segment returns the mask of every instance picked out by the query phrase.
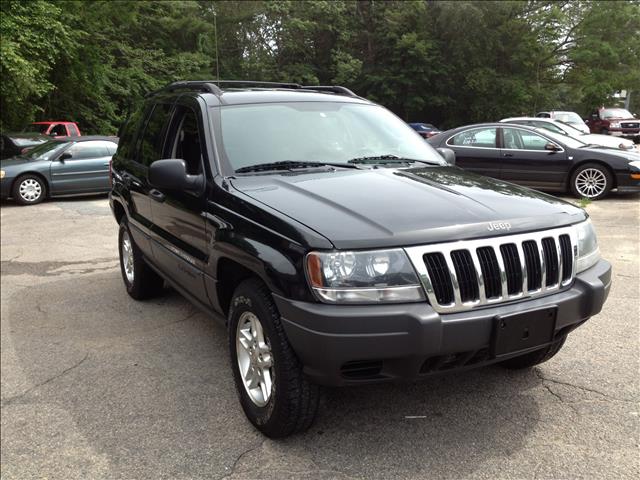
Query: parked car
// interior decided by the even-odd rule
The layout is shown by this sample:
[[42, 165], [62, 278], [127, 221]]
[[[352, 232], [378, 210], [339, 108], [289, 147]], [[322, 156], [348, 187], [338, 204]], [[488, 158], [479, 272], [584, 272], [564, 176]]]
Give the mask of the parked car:
[[78, 126], [75, 122], [63, 121], [44, 121], [40, 122], [33, 122], [22, 131], [27, 132], [38, 133], [52, 137], [60, 138], [72, 136], [82, 136]]
[[587, 145], [576, 139], [544, 129], [505, 123], [489, 123], [466, 126], [448, 131], [429, 140], [434, 147], [447, 147], [455, 150], [457, 165], [467, 170], [510, 182], [538, 189], [564, 192], [568, 190], [576, 196], [597, 200], [605, 197], [613, 187], [620, 192], [640, 192], [640, 154]]
[[30, 149], [36, 146], [51, 140], [49, 137], [40, 134], [30, 133], [6, 133], [1, 135], [0, 136], [0, 159], [4, 159], [27, 152]]
[[568, 111], [547, 111], [543, 112], [536, 113], [536, 117], [543, 118], [549, 118], [563, 122], [571, 125], [586, 134], [590, 133], [589, 128], [581, 117], [577, 113]]
[[425, 123], [409, 123], [409, 126], [419, 133], [422, 137], [426, 139], [436, 135], [442, 132], [438, 128], [431, 124]]
[[112, 166], [113, 187], [109, 201], [119, 228], [118, 240], [122, 278], [128, 295], [139, 300], [162, 294], [165, 281], [227, 328], [231, 368], [242, 408], [255, 427], [268, 436], [281, 437], [308, 428], [316, 415], [320, 385], [340, 386], [412, 378], [497, 363], [509, 368], [529, 368], [554, 356], [561, 348], [569, 332], [600, 311], [611, 284], [610, 264], [600, 258], [596, 236], [584, 210], [554, 197], [455, 168], [443, 160], [456, 161], [450, 148], [441, 150], [441, 156], [394, 114], [340, 86], [319, 87], [245, 82], [178, 82], [148, 96], [126, 123]]
[[38, 203], [49, 197], [65, 195], [109, 192], [110, 188], [109, 167], [111, 158], [117, 148], [118, 139], [114, 137], [89, 136], [50, 140], [35, 147], [26, 153], [0, 161], [0, 198], [13, 198], [18, 204], [25, 205]]
[[623, 150], [640, 151], [632, 140], [616, 138], [607, 135], [593, 134], [587, 134], [569, 124], [548, 118], [526, 117], [513, 117], [500, 120], [501, 123], [508, 123], [532, 126], [533, 127], [546, 129], [556, 133], [569, 136], [587, 144]]
[[634, 139], [636, 141], [640, 141], [640, 120], [627, 110], [622, 108], [606, 108], [602, 107], [593, 111], [587, 121], [589, 127], [591, 132]]

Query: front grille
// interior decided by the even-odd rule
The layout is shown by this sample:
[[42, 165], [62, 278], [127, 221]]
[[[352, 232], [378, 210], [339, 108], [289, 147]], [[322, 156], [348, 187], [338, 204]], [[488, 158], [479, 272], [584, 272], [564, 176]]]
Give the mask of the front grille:
[[420, 277], [430, 302], [437, 312], [454, 312], [552, 292], [569, 285], [574, 277], [574, 247], [576, 241], [573, 229], [568, 227], [542, 232], [507, 236], [406, 248], [407, 252]]
[[640, 127], [640, 123], [627, 123], [623, 122], [622, 124], [621, 122], [621, 128], [638, 128]]

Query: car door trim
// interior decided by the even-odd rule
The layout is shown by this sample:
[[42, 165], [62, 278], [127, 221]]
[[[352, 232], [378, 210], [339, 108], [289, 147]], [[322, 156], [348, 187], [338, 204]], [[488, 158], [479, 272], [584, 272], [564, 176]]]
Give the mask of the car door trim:
[[83, 171], [74, 172], [60, 173], [53, 173], [52, 176], [64, 176], [77, 175], [86, 174], [103, 173], [107, 173], [109, 172], [108, 168], [103, 170]]

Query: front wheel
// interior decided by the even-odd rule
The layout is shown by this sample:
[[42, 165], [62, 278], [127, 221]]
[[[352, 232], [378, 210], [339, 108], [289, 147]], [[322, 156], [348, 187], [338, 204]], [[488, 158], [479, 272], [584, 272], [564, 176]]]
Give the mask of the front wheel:
[[546, 347], [517, 357], [511, 358], [501, 362], [500, 365], [509, 369], [527, 369], [547, 361], [558, 353], [566, 341], [566, 335], [558, 340]]
[[598, 200], [604, 198], [609, 192], [613, 186], [613, 177], [607, 168], [599, 164], [593, 163], [587, 163], [577, 168], [573, 173], [570, 180], [570, 187], [573, 194], [580, 198], [587, 198], [591, 200]]
[[46, 196], [46, 185], [42, 178], [36, 175], [28, 174], [15, 179], [12, 190], [12, 196], [16, 202], [22, 205], [30, 205], [42, 202]]
[[295, 354], [286, 337], [278, 312], [267, 287], [257, 279], [249, 279], [239, 285], [233, 295], [228, 319], [229, 347], [232, 367], [236, 388], [242, 408], [250, 422], [265, 435], [272, 438], [279, 438], [308, 429], [316, 416], [319, 402], [319, 387], [308, 380], [303, 372], [301, 363]]

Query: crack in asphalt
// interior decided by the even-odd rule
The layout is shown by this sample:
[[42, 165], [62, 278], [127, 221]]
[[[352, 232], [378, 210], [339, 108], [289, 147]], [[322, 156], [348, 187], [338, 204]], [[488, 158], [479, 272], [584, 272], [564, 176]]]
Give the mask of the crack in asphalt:
[[61, 372], [33, 386], [29, 388], [25, 391], [21, 393], [0, 402], [3, 407], [10, 405], [37, 389], [62, 377], [67, 374], [71, 371], [77, 368], [86, 361], [89, 356], [88, 351], [82, 359], [71, 366], [65, 369]]
[[565, 399], [560, 395], [552, 390], [545, 382], [548, 382], [573, 388], [587, 392], [599, 395], [609, 400], [628, 403], [637, 403], [637, 401], [631, 399], [614, 397], [598, 390], [593, 389], [586, 387], [546, 377], [538, 370], [534, 370], [535, 374], [542, 382], [542, 384], [547, 391], [563, 403], [569, 405], [577, 402], [571, 402]]
[[[2, 276], [15, 276], [25, 274], [43, 277], [59, 276], [65, 274], [70, 274], [79, 275], [92, 273], [100, 271], [110, 270], [117, 267], [118, 260], [113, 257], [82, 261], [72, 261], [64, 262], [60, 261], [38, 262], [27, 262], [15, 261], [14, 259], [6, 260], [0, 262], [0, 269], [2, 272]], [[112, 263], [114, 264], [106, 267], [88, 268], [82, 268], [74, 270], [58, 271], [54, 271], [60, 268], [77, 265], [99, 265], [97, 264]]]
[[262, 447], [268, 439], [264, 438], [256, 445], [250, 447], [239, 454], [234, 461], [230, 469], [231, 471], [220, 477], [216, 480], [223, 480], [228, 478], [234, 475], [237, 466], [243, 457], [248, 454]]

